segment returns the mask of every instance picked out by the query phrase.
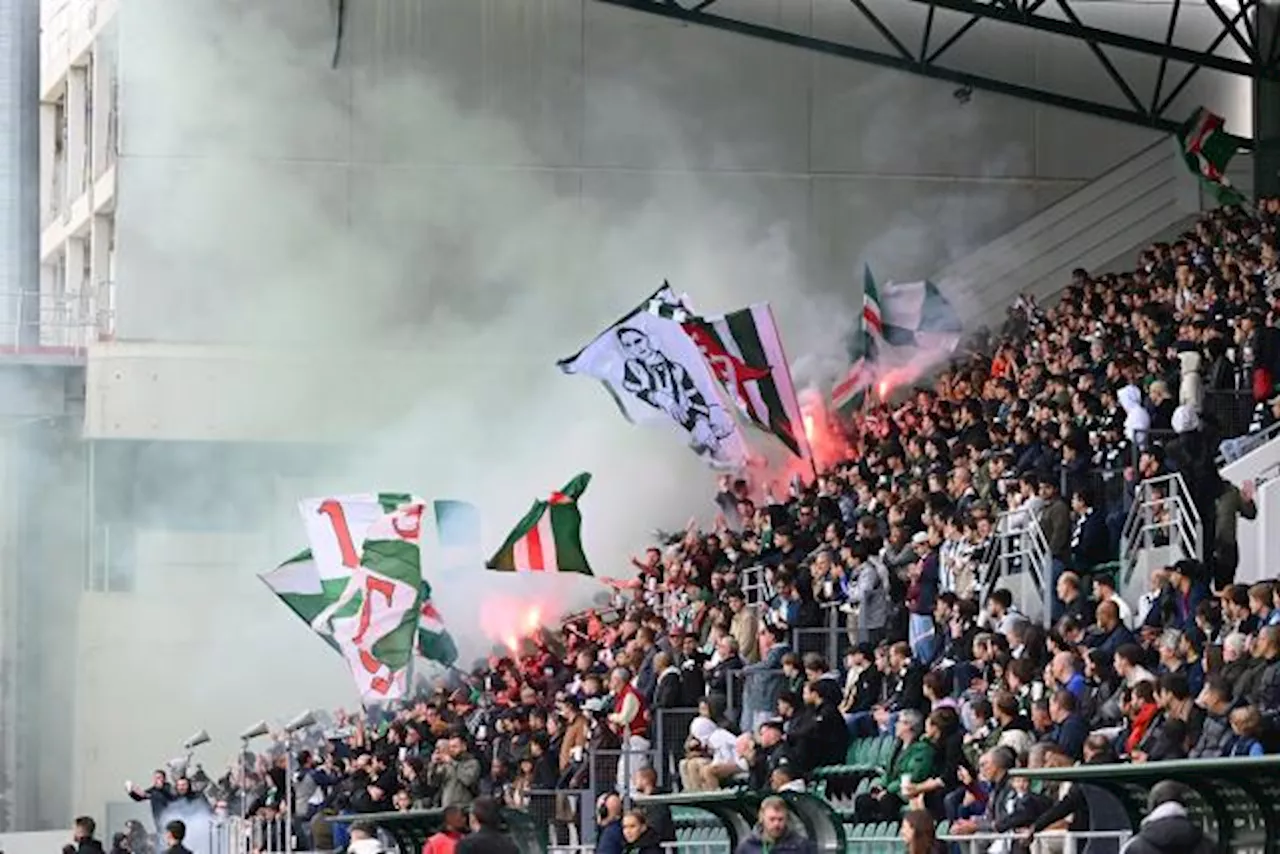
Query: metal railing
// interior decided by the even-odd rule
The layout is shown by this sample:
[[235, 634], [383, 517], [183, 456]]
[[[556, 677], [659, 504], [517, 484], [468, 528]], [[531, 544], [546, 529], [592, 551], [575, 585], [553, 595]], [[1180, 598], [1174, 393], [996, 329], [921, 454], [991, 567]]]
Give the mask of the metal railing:
[[767, 568], [761, 565], [755, 565], [743, 569], [740, 574], [739, 585], [744, 595], [746, 602], [751, 605], [761, 605], [767, 603], [772, 594]]
[[997, 520], [991, 545], [979, 564], [979, 588], [984, 606], [987, 597], [997, 588], [1001, 580], [1018, 577], [1018, 588], [1009, 587], [1023, 613], [1030, 615], [1039, 610], [1042, 623], [1047, 626], [1051, 625], [1054, 590], [1052, 575], [1052, 557], [1044, 531], [1035, 514], [1027, 508], [1003, 512]]
[[1203, 548], [1201, 519], [1185, 481], [1177, 472], [1143, 480], [1136, 486], [1134, 500], [1122, 532], [1120, 560], [1123, 583], [1128, 582], [1144, 550], [1159, 546], [1170, 546], [1174, 553], [1173, 560], [1190, 559], [1203, 560]]
[[1222, 439], [1219, 445], [1219, 452], [1215, 460], [1216, 465], [1221, 468], [1237, 461], [1258, 448], [1266, 444], [1280, 434], [1280, 420], [1270, 425], [1238, 437]]
[[114, 283], [106, 282], [93, 289], [77, 294], [47, 293], [36, 291], [0, 292], [0, 353], [56, 353], [81, 354], [93, 343], [111, 340], [114, 335]]

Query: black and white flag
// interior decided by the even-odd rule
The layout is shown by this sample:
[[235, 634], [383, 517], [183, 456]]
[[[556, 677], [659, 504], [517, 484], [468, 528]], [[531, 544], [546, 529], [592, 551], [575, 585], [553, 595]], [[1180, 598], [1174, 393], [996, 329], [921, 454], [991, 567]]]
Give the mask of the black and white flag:
[[674, 423], [685, 435], [691, 448], [715, 468], [740, 468], [747, 463], [747, 444], [732, 412], [720, 396], [717, 384], [697, 346], [678, 321], [689, 313], [669, 286], [664, 285], [653, 296], [608, 328], [576, 354], [557, 363], [565, 373], [592, 376], [603, 383], [627, 419], [637, 424]]

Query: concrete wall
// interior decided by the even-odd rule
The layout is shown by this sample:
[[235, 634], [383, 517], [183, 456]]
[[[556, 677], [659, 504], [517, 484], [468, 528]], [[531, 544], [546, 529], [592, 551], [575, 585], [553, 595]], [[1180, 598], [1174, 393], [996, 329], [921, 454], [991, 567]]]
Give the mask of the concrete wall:
[[[676, 442], [622, 425], [598, 389], [551, 377], [551, 359], [568, 354], [667, 275], [711, 309], [770, 296], [795, 359], [826, 334], [821, 308], [856, 304], [859, 264], [868, 259], [887, 277], [923, 276], [1008, 229], [1152, 141], [1146, 131], [980, 93], [962, 107], [944, 84], [575, 0], [362, 0], [352, 4], [341, 60], [334, 70], [332, 5], [318, 0], [130, 0], [119, 12], [121, 144], [117, 208], [118, 350], [102, 350], [91, 366], [90, 424], [96, 435], [120, 439], [325, 439], [307, 397], [338, 391], [357, 409], [379, 394], [412, 394], [429, 410], [346, 473], [392, 472], [438, 494], [484, 498], [500, 520], [575, 465], [597, 472], [595, 528], [619, 551], [643, 541], [654, 524], [679, 524], [705, 498], [685, 486], [696, 471]], [[230, 752], [238, 727], [347, 694], [338, 664], [251, 579], [298, 534], [277, 513], [320, 480], [259, 499], [262, 520], [233, 531], [193, 532], [164, 521], [135, 526], [134, 592], [85, 595], [78, 607], [75, 805], [94, 810], [128, 777], [140, 777], [201, 725], [215, 735], [209, 753]], [[432, 355], [334, 383], [302, 364], [277, 400], [284, 376], [226, 356], [225, 345], [335, 342], [416, 346]], [[1050, 50], [1000, 36], [965, 48], [1003, 67], [1070, 76], [1080, 70]], [[216, 446], [174, 473], [196, 482], [225, 474]], [[802, 16], [818, 8], [789, 2], [758, 5], [770, 14]], [[198, 517], [218, 495], [212, 486], [185, 510]], [[150, 702], [129, 702], [138, 683], [150, 690]]]
[[[334, 221], [372, 249], [397, 251], [408, 257], [384, 272], [399, 275], [420, 261], [402, 247], [431, 224], [431, 211], [387, 221], [387, 190], [419, 185], [423, 194], [456, 192], [468, 169], [516, 169], [521, 181], [536, 173], [543, 200], [592, 199], [620, 212], [667, 201], [692, 186], [734, 205], [758, 227], [785, 226], [789, 248], [807, 264], [807, 287], [846, 289], [856, 263], [869, 254], [896, 277], [922, 275], [978, 245], [1132, 153], [1153, 137], [1146, 131], [982, 93], [964, 107], [952, 98], [949, 85], [577, 0], [385, 1], [352, 5], [340, 69], [329, 70], [333, 25], [324, 3], [285, 0], [219, 27], [217, 44], [199, 48], [183, 37], [212, 24], [195, 10], [174, 23], [142, 1], [122, 10], [122, 174], [130, 185], [119, 212], [120, 338], [199, 341], [235, 333], [235, 296], [261, 298], [262, 284], [300, 276], [324, 285], [351, 273], [324, 251], [305, 258], [303, 247], [331, 241]], [[986, 43], [1002, 69], [1079, 75], [1079, 68], [1059, 68], [1054, 52]], [[499, 122], [488, 147], [434, 122], [479, 116]], [[270, 104], [228, 103], [224, 93], [251, 89], [263, 74], [277, 78], [257, 85], [288, 95]], [[399, 98], [392, 94], [405, 75], [440, 86], [439, 100]], [[270, 222], [292, 219], [287, 241]], [[228, 206], [242, 209], [237, 222], [218, 216]], [[209, 252], [215, 238], [238, 251]]]

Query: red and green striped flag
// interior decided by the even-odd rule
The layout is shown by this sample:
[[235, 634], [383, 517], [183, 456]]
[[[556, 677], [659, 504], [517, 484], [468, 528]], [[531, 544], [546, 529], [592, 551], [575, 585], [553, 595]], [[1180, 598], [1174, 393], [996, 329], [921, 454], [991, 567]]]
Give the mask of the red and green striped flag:
[[1225, 120], [1201, 106], [1183, 125], [1177, 134], [1187, 166], [1200, 180], [1204, 188], [1222, 205], [1238, 205], [1247, 203], [1245, 196], [1231, 185], [1225, 173], [1229, 163], [1240, 148], [1240, 140], [1225, 131]]
[[571, 572], [593, 575], [583, 551], [580, 537], [581, 519], [578, 503], [591, 478], [590, 473], [580, 473], [561, 490], [553, 493], [545, 500], [538, 500], [516, 526], [498, 551], [486, 564], [488, 569], [501, 571], [552, 572]]

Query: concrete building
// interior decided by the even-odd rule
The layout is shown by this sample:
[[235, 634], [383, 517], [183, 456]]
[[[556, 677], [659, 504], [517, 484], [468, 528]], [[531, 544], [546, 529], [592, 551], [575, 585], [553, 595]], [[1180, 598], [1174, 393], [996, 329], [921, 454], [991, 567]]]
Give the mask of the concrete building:
[[[811, 338], [804, 306], [845, 295], [863, 259], [899, 278], [929, 274], [981, 247], [1160, 140], [1155, 132], [980, 92], [961, 104], [950, 85], [577, 0], [363, 0], [351, 3], [340, 39], [332, 4], [318, 0], [40, 0], [38, 204], [38, 272], [6, 266], [23, 251], [0, 242], [0, 281], [33, 284], [34, 337], [21, 384], [43, 422], [6, 421], [0, 453], [0, 603], [5, 606], [4, 758], [20, 827], [63, 826], [74, 811], [100, 815], [126, 778], [142, 780], [200, 726], [215, 736], [201, 758], [212, 774], [245, 723], [351, 697], [340, 663], [272, 600], [252, 576], [297, 546], [291, 503], [311, 489], [379, 488], [396, 479], [498, 495], [496, 516], [525, 502], [530, 488], [500, 489], [505, 480], [560, 482], [569, 457], [609, 470], [615, 455], [649, 461], [681, 450], [627, 429], [592, 390], [541, 383], [554, 356], [567, 354], [661, 278], [722, 299], [798, 295], [778, 308], [785, 336]], [[1049, 43], [986, 44], [1000, 74], [1073, 75], [1077, 69]], [[601, 502], [674, 498], [639, 462], [599, 486]], [[1194, 82], [1181, 97], [1226, 112], [1236, 131], [1247, 134], [1248, 92]], [[546, 443], [566, 406], [601, 415], [560, 457]], [[600, 521], [601, 542], [642, 540], [650, 527], [620, 513]], [[497, 465], [469, 464], [457, 447], [482, 424]], [[0, 204], [23, 174], [0, 165]], [[9, 52], [0, 51], [0, 92], [26, 91], [8, 84]], [[823, 0], [796, 0], [786, 14], [813, 14]]]

